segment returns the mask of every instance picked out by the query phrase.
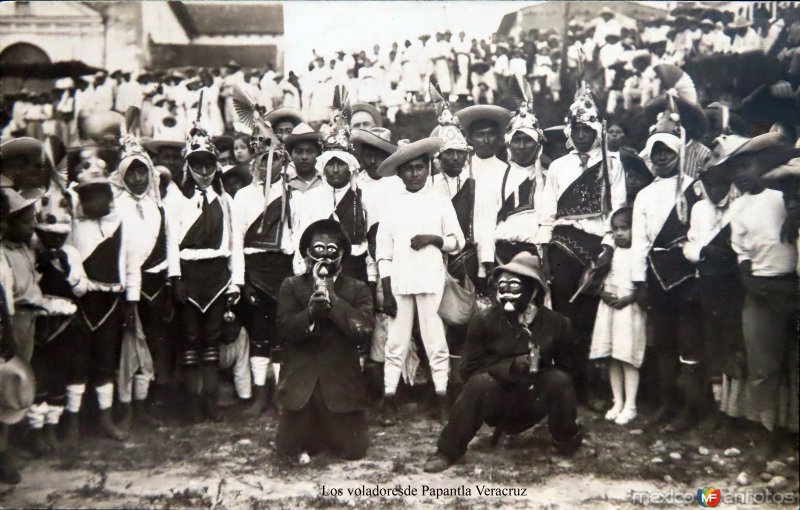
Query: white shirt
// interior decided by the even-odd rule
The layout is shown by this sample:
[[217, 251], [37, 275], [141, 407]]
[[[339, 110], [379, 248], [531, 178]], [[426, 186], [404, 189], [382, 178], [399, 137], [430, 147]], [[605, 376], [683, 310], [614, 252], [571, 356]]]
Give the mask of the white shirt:
[[172, 230], [168, 236], [167, 255], [169, 277], [181, 275], [180, 260], [205, 260], [223, 257], [229, 259], [229, 266], [232, 249], [231, 222], [231, 198], [225, 193], [220, 197], [210, 185], [206, 190], [208, 204], [212, 204], [215, 201], [220, 201], [223, 215], [223, 230], [222, 241], [219, 248], [191, 249], [180, 249], [180, 244], [202, 212], [203, 194], [197, 189], [191, 198], [187, 198], [181, 193], [176, 195], [176, 201], [167, 209], [168, 217], [168, 228]]
[[380, 179], [372, 179], [367, 173], [362, 171], [357, 175], [357, 185], [362, 191], [362, 199], [365, 203], [364, 207], [369, 211], [368, 218], [368, 228], [379, 222], [383, 211], [387, 206], [398, 194], [404, 190], [404, 186], [400, 178], [396, 176], [384, 177]]
[[[544, 243], [549, 243], [552, 235], [552, 228], [557, 225], [570, 225], [585, 232], [603, 237], [602, 243], [614, 247], [610, 224], [611, 213], [624, 205], [627, 199], [624, 171], [618, 156], [609, 153], [607, 159], [610, 186], [611, 210], [607, 215], [599, 215], [595, 217], [575, 219], [565, 218], [556, 219], [558, 200], [567, 188], [583, 173], [579, 156], [574, 150], [568, 154], [552, 162], [548, 170], [547, 177], [539, 206], [540, 222], [540, 240]], [[586, 168], [590, 168], [602, 160], [602, 152], [598, 149], [591, 151]]]
[[763, 50], [763, 39], [750, 27], [748, 27], [744, 35], [741, 36], [737, 35], [734, 39], [730, 50], [734, 53], [743, 53], [753, 51]]
[[473, 217], [474, 221], [474, 235], [478, 248], [479, 257], [481, 262], [494, 262], [494, 233], [497, 222], [497, 215], [503, 179], [507, 165], [494, 156], [483, 160], [475, 155], [471, 158], [473, 176], [475, 180], [475, 204]]
[[[335, 213], [336, 208], [349, 189], [349, 185], [336, 189], [330, 186], [326, 181], [319, 186], [309, 190], [295, 201], [292, 213], [292, 233], [295, 257], [293, 263], [295, 274], [303, 274], [306, 270], [305, 262], [299, 248], [300, 241], [302, 234], [309, 225], [316, 221], [329, 218]], [[376, 281], [378, 272], [375, 262], [367, 255], [367, 273], [369, 281]], [[361, 256], [367, 253], [367, 240], [359, 244], [353, 244], [351, 250], [351, 256]], [[366, 192], [362, 189], [362, 207], [366, 213], [367, 229], [370, 224], [371, 213], [369, 209], [370, 200], [365, 198]]]
[[[642, 282], [646, 281], [648, 255], [653, 247], [654, 242], [676, 204], [676, 197], [677, 175], [667, 178], [656, 177], [654, 181], [638, 193], [634, 202], [632, 220], [632, 243], [631, 248], [633, 255], [632, 279], [636, 282]], [[684, 191], [694, 183], [689, 179], [684, 179], [683, 184]]]
[[[503, 202], [509, 197], [518, 193], [519, 187], [525, 179], [532, 179], [536, 180], [535, 185], [533, 201], [534, 208], [516, 213], [510, 216], [504, 221], [497, 224], [495, 231], [495, 241], [502, 240], [541, 244], [539, 237], [539, 215], [537, 210], [541, 200], [545, 180], [535, 178], [536, 169], [534, 165], [522, 167], [512, 161], [510, 165], [511, 169], [506, 186], [506, 195], [498, 205], [498, 214]], [[515, 204], [519, 201], [515, 195]]]
[[728, 198], [723, 206], [719, 206], [708, 199], [699, 200], [692, 208], [690, 218], [690, 225], [687, 235], [687, 240], [683, 247], [684, 256], [692, 263], [698, 263], [700, 259], [700, 252], [706, 246], [731, 222], [731, 209]]
[[795, 272], [797, 261], [797, 249], [795, 245], [780, 241], [780, 232], [786, 217], [786, 213], [781, 192], [769, 188], [756, 195], [746, 194], [738, 198], [731, 206], [731, 243], [740, 263], [745, 260], [751, 260], [752, 275], [765, 277], [789, 274]]
[[89, 283], [89, 290], [98, 290], [114, 292], [121, 292], [124, 288], [127, 301], [139, 301], [141, 286], [141, 274], [140, 265], [136, 264], [138, 256], [136, 246], [138, 240], [127, 233], [125, 225], [121, 221], [117, 213], [113, 211], [99, 220], [79, 218], [73, 222], [73, 228], [66, 242], [75, 248], [80, 255], [80, 259], [83, 263], [92, 255], [99, 244], [115, 234], [118, 228], [121, 228], [121, 247], [117, 263], [120, 279], [120, 285], [109, 285], [98, 282]]
[[[232, 263], [233, 283], [240, 285], [244, 285], [245, 255], [256, 253], [267, 252], [264, 249], [244, 246], [244, 238], [249, 228], [264, 211], [264, 188], [262, 184], [256, 185], [252, 183], [238, 191], [232, 202]], [[294, 250], [290, 219], [287, 215], [283, 228], [280, 243], [281, 252], [290, 256]], [[276, 200], [282, 200], [282, 182], [278, 181], [270, 185], [269, 203], [272, 204]]]
[[[393, 293], [400, 295], [434, 293], [442, 293], [446, 271], [443, 253], [455, 253], [466, 243], [451, 202], [448, 198], [426, 186], [415, 194], [404, 189], [385, 211], [378, 229], [376, 251], [381, 277], [391, 277]], [[443, 243], [441, 250], [430, 244], [419, 250], [413, 250], [410, 244], [412, 237], [423, 234], [441, 236]]]
[[[138, 201], [131, 196], [127, 191], [123, 192], [114, 198], [115, 209], [123, 221], [125, 230], [131, 239], [137, 240], [131, 250], [132, 258], [131, 262], [141, 268], [155, 247], [161, 227], [161, 214], [157, 204], [151, 198], [146, 197]], [[148, 273], [159, 273], [167, 268], [167, 260], [153, 268], [148, 268]]]

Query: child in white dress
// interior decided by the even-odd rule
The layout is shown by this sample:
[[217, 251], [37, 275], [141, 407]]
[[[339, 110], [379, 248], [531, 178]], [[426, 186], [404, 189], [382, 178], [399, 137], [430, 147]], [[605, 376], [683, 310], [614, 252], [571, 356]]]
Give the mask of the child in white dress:
[[639, 382], [639, 368], [643, 361], [646, 339], [646, 315], [637, 302], [637, 298], [631, 276], [631, 238], [632, 208], [623, 206], [612, 215], [611, 224], [616, 247], [612, 260], [611, 269], [604, 282], [591, 344], [590, 359], [610, 358], [609, 373], [614, 402], [613, 407], [606, 413], [606, 419], [624, 426], [636, 417], [636, 398]]

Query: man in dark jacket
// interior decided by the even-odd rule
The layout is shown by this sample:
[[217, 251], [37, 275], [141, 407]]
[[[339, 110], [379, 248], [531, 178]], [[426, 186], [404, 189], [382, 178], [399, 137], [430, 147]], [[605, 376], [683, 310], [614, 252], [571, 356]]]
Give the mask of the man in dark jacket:
[[285, 279], [279, 291], [277, 317], [278, 338], [283, 339], [282, 356], [283, 362], [278, 392], [281, 411], [276, 440], [277, 451], [292, 457], [325, 449], [345, 459], [359, 459], [365, 455], [368, 444], [367, 424], [365, 412], [365, 390], [363, 386], [359, 355], [371, 338], [374, 326], [373, 308], [370, 291], [365, 283], [340, 274], [342, 259], [350, 253], [350, 243], [338, 222], [326, 219], [312, 223], [303, 233], [299, 245], [309, 268], [307, 273]]
[[567, 372], [573, 368], [573, 331], [569, 319], [543, 306], [546, 287], [537, 256], [522, 251], [507, 264], [495, 268], [493, 276], [497, 290], [497, 304], [473, 317], [468, 326], [462, 369], [465, 385], [452, 409], [449, 421], [440, 434], [437, 452], [429, 458], [424, 468], [426, 472], [439, 472], [449, 467], [466, 452], [468, 444], [484, 423], [512, 433], [518, 433], [531, 427], [546, 417], [555, 448], [562, 454], [572, 454], [582, 442], [583, 436], [576, 422], [576, 400], [571, 378]]

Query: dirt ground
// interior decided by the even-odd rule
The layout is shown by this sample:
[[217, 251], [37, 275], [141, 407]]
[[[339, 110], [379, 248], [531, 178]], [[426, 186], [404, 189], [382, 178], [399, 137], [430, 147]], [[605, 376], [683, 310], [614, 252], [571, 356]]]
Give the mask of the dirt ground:
[[[798, 453], [789, 450], [769, 465], [753, 456], [757, 435], [752, 431], [737, 431], [731, 439], [705, 428], [678, 439], [634, 426], [626, 429], [603, 420], [601, 415], [582, 409], [579, 416], [588, 435], [584, 446], [570, 459], [555, 455], [545, 426], [540, 425], [518, 436], [506, 437], [496, 449], [490, 446], [491, 430], [484, 426], [461, 462], [441, 474], [430, 475], [421, 471], [426, 457], [433, 452], [440, 426], [410, 403], [403, 408], [401, 425], [388, 428], [370, 426], [370, 448], [364, 461], [344, 462], [323, 454], [313, 457], [309, 465], [302, 466], [285, 461], [274, 453], [275, 415], [246, 420], [237, 406], [227, 408], [226, 422], [185, 427], [173, 422], [156, 430], [136, 430], [124, 444], [86, 433], [80, 448], [42, 459], [21, 459], [23, 482], [15, 487], [0, 485], [0, 507], [183, 508], [415, 508], [423, 506], [442, 508], [628, 508], [651, 505], [666, 506], [675, 501], [682, 506], [702, 487], [713, 486], [722, 490], [723, 496], [749, 494], [761, 503], [770, 491], [794, 500], [794, 508], [798, 501]], [[370, 490], [383, 489], [383, 495], [356, 495], [363, 487]], [[486, 489], [506, 489], [506, 494], [486, 494]], [[386, 494], [398, 485], [406, 494]]]

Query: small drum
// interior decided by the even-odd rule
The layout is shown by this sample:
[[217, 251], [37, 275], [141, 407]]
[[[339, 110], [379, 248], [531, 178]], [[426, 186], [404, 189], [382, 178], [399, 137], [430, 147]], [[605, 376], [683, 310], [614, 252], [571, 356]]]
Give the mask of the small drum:
[[67, 328], [77, 312], [77, 306], [71, 301], [64, 298], [53, 296], [44, 296], [41, 307], [36, 313], [35, 345], [46, 345], [59, 335]]

